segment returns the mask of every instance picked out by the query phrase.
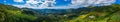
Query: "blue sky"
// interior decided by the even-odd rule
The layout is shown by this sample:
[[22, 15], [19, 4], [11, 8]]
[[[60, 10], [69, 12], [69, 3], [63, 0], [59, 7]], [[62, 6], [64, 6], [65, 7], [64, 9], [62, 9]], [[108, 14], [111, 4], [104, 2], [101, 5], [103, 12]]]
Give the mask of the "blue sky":
[[[5, 4], [3, 3], [9, 4], [25, 4], [27, 2], [23, 2], [21, 3], [15, 2], [12, 0], [0, 0], [0, 4], [1, 3]], [[68, 1], [60, 0], [58, 0], [56, 1], [58, 5], [62, 5], [70, 3], [70, 0]], [[116, 2], [114, 3], [120, 4], [120, 0], [116, 0]], [[23, 0], [25, 1], [27, 0]], [[4, 2], [5, 1], [7, 2]]]
[[[12, 0], [0, 0], [0, 3], [5, 4], [20, 4], [21, 5], [27, 3], [25, 2], [15, 2]], [[66, 5], [70, 3], [70, 0], [66, 1], [62, 0], [57, 0], [54, 2], [58, 2], [54, 5], [58, 5], [58, 6], [62, 5]], [[27, 0], [23, 0], [25, 1]], [[5, 1], [7, 2], [4, 2]]]
[[[84, 2], [84, 0], [78, 0], [78, 1], [83, 1], [83, 3], [82, 2], [76, 2], [74, 1], [74, 3], [71, 3], [72, 0], [57, 0], [55, 1], [56, 3], [54, 4], [55, 7], [52, 8], [56, 8], [57, 7], [57, 9], [59, 9], [58, 7], [64, 7], [66, 9], [67, 7], [71, 7], [72, 8], [73, 7], [74, 8], [74, 7], [78, 7], [78, 4], [79, 6], [83, 6], [84, 7], [85, 6], [86, 7], [86, 6], [91, 6], [92, 5], [93, 6], [93, 5], [99, 5], [99, 4], [102, 5], [102, 2], [99, 0], [95, 0], [94, 3], [92, 1], [89, 0], [89, 2], [87, 1]], [[18, 7], [24, 7], [24, 6], [31, 7], [31, 4], [35, 6], [32, 6], [32, 7], [36, 7], [38, 6], [41, 7], [42, 6], [37, 4], [37, 6], [36, 6], [36, 4], [33, 4], [31, 3], [31, 4], [28, 4], [26, 5], [26, 3], [29, 3], [27, 2], [28, 0], [24, 0], [21, 2], [21, 0], [17, 0], [15, 1], [15, 0], [0, 0], [0, 3], [2, 3], [2, 4], [9, 4], [9, 5], [14, 5]], [[115, 4], [120, 4], [120, 0], [114, 0], [115, 2], [114, 2]], [[105, 2], [107, 2], [107, 3], [103, 3], [104, 4], [106, 5], [112, 4], [113, 1], [112, 2], [107, 2], [106, 0]], [[91, 3], [86, 5], [82, 5], [87, 3], [92, 2], [92, 4]], [[68, 6], [72, 4], [72, 5], [76, 5], [76, 6]], [[95, 1], [97, 1], [97, 2], [95, 3]], [[98, 1], [100, 1], [99, 3]], [[36, 1], [35, 3], [37, 3]], [[44, 5], [45, 7], [47, 7]], [[98, 3], [98, 4], [95, 4]], [[30, 5], [30, 6], [27, 5]], [[33, 2], [34, 3], [34, 1]], [[23, 5], [25, 5], [23, 6]], [[104, 0], [103, 0], [104, 1]]]
[[116, 0], [116, 2], [114, 3], [120, 4], [120, 0]]

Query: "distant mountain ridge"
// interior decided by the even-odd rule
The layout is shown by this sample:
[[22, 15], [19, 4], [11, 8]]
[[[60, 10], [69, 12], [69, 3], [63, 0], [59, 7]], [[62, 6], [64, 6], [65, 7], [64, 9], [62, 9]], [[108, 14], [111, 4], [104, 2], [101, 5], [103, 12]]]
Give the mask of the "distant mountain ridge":
[[9, 5], [0, 4], [0, 22], [102, 22], [100, 21], [105, 22], [120, 22], [119, 19], [120, 21], [120, 13], [119, 15], [120, 11], [120, 5], [119, 4], [115, 4], [107, 6], [97, 6], [93, 7], [93, 6], [86, 7], [75, 9], [38, 9], [24, 8], [20, 8]]

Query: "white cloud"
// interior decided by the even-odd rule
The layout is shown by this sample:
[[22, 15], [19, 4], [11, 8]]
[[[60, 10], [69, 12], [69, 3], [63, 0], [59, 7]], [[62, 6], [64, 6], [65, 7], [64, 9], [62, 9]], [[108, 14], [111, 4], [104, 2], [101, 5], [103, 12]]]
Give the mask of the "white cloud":
[[[30, 0], [26, 1], [26, 4], [24, 5], [13, 5], [19, 7], [23, 7], [34, 8], [39, 8], [37, 7], [41, 8], [45, 8], [51, 6], [55, 6], [52, 4], [56, 4], [55, 1], [56, 0]], [[44, 2], [41, 1], [46, 1]], [[40, 5], [38, 4], [41, 3]]]
[[[52, 4], [55, 4], [55, 0], [50, 1], [48, 0], [28, 0], [27, 2], [26, 0], [26, 5], [32, 6], [31, 5], [39, 7], [48, 7], [50, 5], [51, 6], [55, 6]], [[42, 3], [39, 5], [37, 4]], [[46, 2], [41, 2], [44, 1]]]
[[[36, 7], [25, 5], [13, 5], [18, 7], [21, 8], [26, 8], [24, 7], [35, 9], [73, 9], [80, 8], [77, 6], [60, 6], [48, 7]], [[76, 7], [77, 8], [75, 8], [75, 7]]]
[[50, 1], [48, 0], [44, 0], [46, 1], [39, 6], [41, 7], [45, 7], [54, 6], [55, 2], [55, 0]]
[[97, 6], [101, 5], [99, 6], [109, 5], [115, 2], [115, 0], [72, 0], [71, 4], [72, 3], [75, 7], [76, 6], [80, 5], [84, 7], [89, 6]]
[[[36, 9], [68, 9], [75, 8], [82, 7], [95, 6], [105, 6], [110, 5], [116, 1], [114, 0], [71, 0], [71, 3], [73, 3], [67, 6], [55, 6], [53, 5], [57, 3], [55, 2], [56, 0], [51, 1], [47, 0], [29, 0], [25, 2], [27, 3], [24, 5], [15, 5], [13, 6], [22, 7], [20, 8], [24, 7]], [[49, 7], [49, 6], [53, 6], [54, 7]], [[46, 2], [41, 2], [44, 1]], [[65, 0], [65, 1], [66, 1], [67, 0]], [[40, 3], [42, 4], [39, 4]]]
[[28, 4], [35, 4], [40, 3], [34, 0], [29, 0], [25, 2]]
[[14, 0], [14, 2], [23, 2], [23, 0]]

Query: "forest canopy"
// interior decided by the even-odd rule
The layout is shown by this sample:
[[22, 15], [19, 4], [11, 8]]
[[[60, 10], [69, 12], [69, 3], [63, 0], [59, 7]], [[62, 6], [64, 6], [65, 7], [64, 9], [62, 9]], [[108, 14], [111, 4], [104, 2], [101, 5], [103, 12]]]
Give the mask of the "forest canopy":
[[0, 4], [0, 22], [120, 22], [120, 13], [119, 15], [120, 11], [120, 5], [118, 4], [114, 4], [107, 6], [92, 6], [86, 7], [75, 9], [38, 9], [24, 8], [20, 8], [9, 5]]

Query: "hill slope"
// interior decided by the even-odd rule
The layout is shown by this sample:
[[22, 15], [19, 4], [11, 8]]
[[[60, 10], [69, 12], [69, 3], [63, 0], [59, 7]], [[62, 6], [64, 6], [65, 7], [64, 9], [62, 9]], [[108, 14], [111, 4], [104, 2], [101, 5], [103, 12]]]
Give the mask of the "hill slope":
[[108, 6], [100, 6], [92, 7], [94, 6], [80, 8], [76, 9], [35, 9], [23, 8], [19, 8], [9, 5], [0, 4], [0, 22], [120, 22], [120, 13], [119, 15], [120, 11], [120, 5], [119, 4], [115, 4]]
[[30, 15], [22, 13], [22, 10], [19, 8], [9, 5], [0, 4], [0, 22], [21, 22], [26, 21], [27, 22], [29, 20], [33, 20], [37, 18], [37, 17]]

